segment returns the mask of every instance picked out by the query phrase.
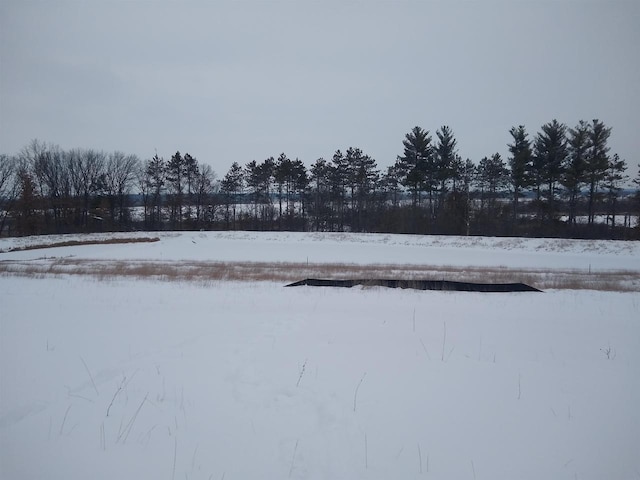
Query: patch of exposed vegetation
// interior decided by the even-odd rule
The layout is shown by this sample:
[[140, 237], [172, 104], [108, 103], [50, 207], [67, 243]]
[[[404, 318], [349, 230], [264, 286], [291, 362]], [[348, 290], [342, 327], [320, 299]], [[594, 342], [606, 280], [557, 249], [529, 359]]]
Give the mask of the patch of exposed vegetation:
[[11, 248], [0, 252], [3, 253], [51, 248], [76, 246], [91, 245], [118, 244], [141, 243], [149, 243], [156, 242], [160, 240], [158, 237], [133, 237], [129, 238], [111, 238], [100, 240], [95, 239], [89, 240], [71, 240], [58, 242], [29, 245]]
[[640, 292], [640, 272], [632, 270], [613, 270], [591, 271], [579, 269], [524, 269], [500, 267], [469, 267], [414, 265], [389, 265], [385, 264], [363, 265], [335, 263], [323, 264], [283, 262], [227, 262], [205, 261], [153, 261], [141, 260], [123, 261], [80, 259], [73, 257], [58, 258], [42, 258], [35, 260], [10, 260], [0, 261], [0, 275], [11, 276], [46, 277], [60, 275], [82, 275], [101, 280], [113, 280], [121, 278], [148, 279], [166, 281], [193, 282], [205, 285], [220, 281], [261, 282], [274, 282], [289, 283], [304, 278], [322, 278], [340, 280], [352, 278], [370, 279], [381, 278], [410, 280], [428, 280], [491, 283], [523, 283], [542, 289], [596, 290], [605, 291]]

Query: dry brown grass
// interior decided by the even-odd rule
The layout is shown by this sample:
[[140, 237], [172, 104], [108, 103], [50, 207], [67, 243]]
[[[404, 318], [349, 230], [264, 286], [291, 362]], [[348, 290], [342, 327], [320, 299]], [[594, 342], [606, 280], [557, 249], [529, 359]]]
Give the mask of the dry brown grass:
[[620, 270], [605, 271], [526, 269], [498, 267], [469, 267], [410, 265], [376, 265], [243, 262], [185, 261], [123, 261], [67, 258], [45, 258], [34, 261], [0, 261], [0, 276], [13, 275], [35, 277], [58, 275], [81, 275], [103, 280], [122, 278], [149, 279], [207, 284], [218, 281], [267, 282], [289, 283], [307, 278], [348, 279], [411, 279], [444, 280], [485, 283], [524, 283], [539, 289], [585, 289], [605, 291], [622, 291], [635, 292], [640, 291], [640, 272]]
[[0, 251], [0, 253], [11, 252], [34, 250], [40, 249], [87, 245], [119, 244], [140, 243], [149, 243], [156, 242], [160, 240], [158, 237], [133, 237], [129, 238], [117, 238], [86, 240], [70, 240], [66, 241], [41, 244], [29, 245], [18, 247], [14, 247], [4, 251]]

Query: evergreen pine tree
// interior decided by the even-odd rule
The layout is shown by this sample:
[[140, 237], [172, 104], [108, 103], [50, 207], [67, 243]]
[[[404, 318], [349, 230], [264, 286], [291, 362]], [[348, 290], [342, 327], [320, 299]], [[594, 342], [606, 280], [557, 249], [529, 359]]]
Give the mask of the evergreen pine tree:
[[[432, 159], [433, 149], [429, 132], [424, 130], [420, 127], [416, 125], [405, 137], [403, 141], [404, 149], [404, 155], [397, 158], [396, 165], [400, 175], [402, 185], [409, 189], [412, 199], [412, 203], [414, 207], [421, 204], [420, 193], [426, 189], [431, 191], [433, 187], [433, 172], [428, 172]], [[426, 183], [430, 183], [429, 187]]]
[[615, 228], [615, 224], [617, 212], [617, 207], [619, 196], [622, 186], [629, 178], [625, 173], [627, 166], [625, 159], [620, 159], [617, 153], [609, 160], [604, 180], [603, 186], [606, 192], [607, 204], [607, 223], [613, 228]]
[[202, 178], [200, 178], [200, 185], [196, 187], [200, 173], [197, 159], [186, 152], [183, 158], [184, 170], [184, 182], [186, 191], [185, 194], [186, 211], [185, 215], [188, 220], [191, 220], [192, 214], [192, 206], [196, 200], [195, 193], [202, 190]]
[[[221, 183], [220, 187], [225, 203], [225, 217], [228, 230], [232, 224], [232, 229], [235, 230], [237, 226], [236, 212], [236, 208], [238, 201], [238, 195], [242, 193], [244, 184], [244, 173], [238, 162], [233, 162], [229, 170], [224, 177]], [[232, 219], [234, 223], [230, 223]]]
[[537, 175], [539, 183], [538, 190], [542, 185], [546, 185], [547, 213], [551, 218], [555, 215], [556, 207], [555, 202], [557, 186], [562, 177], [565, 160], [567, 155], [566, 138], [566, 126], [555, 119], [551, 122], [543, 125], [534, 142], [534, 150], [537, 161], [536, 165], [538, 169]]
[[482, 200], [481, 210], [485, 205], [490, 216], [496, 213], [497, 199], [500, 193], [506, 186], [509, 180], [509, 172], [499, 153], [495, 153], [490, 157], [486, 157], [482, 158], [478, 166], [477, 171], [481, 189], [481, 202]]
[[581, 188], [585, 183], [585, 176], [586, 158], [589, 145], [589, 124], [582, 119], [575, 128], [568, 130], [568, 153], [561, 182], [567, 191], [568, 197], [568, 223], [572, 225], [576, 225], [576, 212], [578, 199], [580, 195]]
[[585, 160], [585, 175], [588, 187], [588, 224], [593, 225], [595, 216], [595, 209], [600, 186], [605, 177], [609, 162], [608, 152], [609, 152], [608, 142], [611, 132], [611, 128], [605, 126], [605, 124], [595, 118], [590, 126], [589, 135], [589, 146]]
[[349, 163], [344, 154], [339, 149], [333, 154], [330, 172], [331, 174], [331, 184], [332, 198], [336, 206], [338, 217], [338, 225], [339, 231], [344, 231], [346, 222], [348, 204], [347, 206], [348, 191], [351, 184], [351, 171]]
[[150, 218], [150, 225], [151, 229], [160, 228], [162, 221], [162, 216], [161, 212], [162, 206], [162, 195], [164, 191], [165, 183], [166, 164], [163, 158], [158, 156], [156, 152], [153, 158], [146, 163], [145, 168], [145, 176], [149, 191], [151, 211]]
[[380, 184], [382, 187], [386, 196], [391, 202], [392, 207], [398, 207], [401, 189], [400, 178], [397, 165], [394, 164], [387, 167], [387, 172], [382, 176]]
[[519, 201], [522, 191], [531, 186], [532, 182], [531, 172], [533, 155], [530, 142], [525, 128], [522, 124], [517, 127], [512, 127], [509, 132], [513, 139], [513, 143], [507, 145], [511, 156], [508, 158], [509, 170], [509, 181], [513, 194], [513, 220], [517, 222]]
[[278, 222], [280, 230], [282, 228], [283, 212], [282, 208], [283, 202], [283, 197], [286, 196], [287, 202], [287, 215], [289, 215], [289, 202], [293, 165], [291, 160], [282, 152], [274, 164], [274, 179], [277, 191], [278, 198], [279, 216]]
[[179, 228], [182, 224], [182, 209], [184, 200], [183, 198], [185, 174], [185, 161], [178, 150], [167, 163], [166, 168], [166, 179], [170, 194], [169, 198], [170, 216], [170, 221], [174, 228]]
[[456, 158], [457, 150], [457, 142], [451, 129], [445, 125], [436, 131], [437, 143], [434, 149], [434, 178], [438, 194], [437, 197], [437, 202], [435, 210], [436, 217], [440, 216], [448, 189], [448, 182], [452, 179], [454, 163]]
[[365, 154], [358, 148], [349, 147], [346, 152], [345, 158], [349, 165], [351, 193], [352, 197], [352, 209], [353, 215], [352, 228], [357, 231], [363, 231], [365, 227], [366, 210], [369, 206], [372, 194], [378, 184], [379, 178], [379, 173], [375, 159]]
[[316, 231], [327, 230], [333, 231], [332, 212], [330, 199], [331, 193], [331, 166], [325, 159], [319, 158], [313, 164], [310, 169], [311, 197], [310, 214], [312, 218], [312, 226]]

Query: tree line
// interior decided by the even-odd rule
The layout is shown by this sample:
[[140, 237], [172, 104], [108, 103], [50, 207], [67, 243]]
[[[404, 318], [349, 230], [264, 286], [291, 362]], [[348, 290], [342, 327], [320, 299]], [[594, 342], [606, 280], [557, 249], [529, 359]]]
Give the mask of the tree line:
[[626, 161], [610, 151], [611, 128], [599, 120], [581, 121], [572, 129], [556, 120], [544, 124], [532, 138], [523, 125], [511, 127], [506, 160], [498, 152], [476, 161], [460, 157], [452, 128], [443, 125], [432, 134], [418, 125], [408, 132], [402, 142], [403, 151], [392, 165], [380, 170], [375, 159], [356, 147], [336, 150], [331, 159], [318, 158], [308, 168], [301, 160], [288, 158], [284, 153], [259, 162], [252, 160], [244, 165], [234, 162], [220, 181], [211, 167], [187, 153], [177, 152], [166, 160], [156, 154], [146, 161], [120, 152], [107, 153], [89, 149], [62, 150], [57, 146], [33, 140], [15, 156], [0, 155], [0, 234], [17, 235], [139, 229], [143, 230], [222, 229], [341, 231], [432, 234], [639, 238], [635, 217], [640, 209], [640, 170], [634, 180], [635, 196], [622, 195], [629, 178]]

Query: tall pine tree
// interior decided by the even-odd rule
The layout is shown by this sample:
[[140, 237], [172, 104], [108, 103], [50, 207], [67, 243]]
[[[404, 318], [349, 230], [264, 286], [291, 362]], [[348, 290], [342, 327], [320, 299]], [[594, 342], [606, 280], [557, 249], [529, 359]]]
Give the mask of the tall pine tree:
[[581, 192], [581, 188], [585, 183], [585, 178], [586, 158], [589, 146], [589, 124], [582, 119], [574, 129], [568, 129], [568, 141], [567, 145], [568, 149], [562, 182], [567, 192], [568, 200], [568, 222], [571, 226], [576, 224], [576, 213], [578, 201]]
[[225, 218], [228, 230], [231, 227], [234, 231], [237, 227], [236, 206], [238, 202], [238, 196], [242, 193], [244, 185], [244, 173], [238, 162], [233, 162], [229, 170], [225, 175], [221, 183], [220, 187], [225, 203]]
[[183, 197], [185, 184], [185, 161], [178, 150], [167, 163], [166, 168], [166, 177], [169, 193], [170, 221], [174, 228], [179, 228], [182, 224], [182, 209], [184, 201]]
[[512, 127], [509, 132], [513, 139], [513, 143], [507, 145], [511, 156], [508, 157], [509, 173], [509, 181], [513, 194], [513, 220], [517, 222], [519, 201], [521, 195], [524, 190], [531, 186], [532, 180], [531, 176], [532, 162], [533, 155], [531, 145], [525, 128], [522, 124], [517, 127]]
[[537, 161], [539, 187], [543, 185], [546, 187], [547, 213], [548, 217], [554, 217], [556, 210], [556, 200], [557, 187], [562, 177], [565, 160], [567, 155], [566, 140], [566, 126], [555, 119], [551, 122], [543, 125], [534, 142], [534, 150]]
[[594, 119], [590, 125], [589, 136], [589, 146], [585, 160], [585, 174], [588, 187], [588, 224], [591, 225], [594, 223], [596, 205], [600, 186], [605, 177], [609, 162], [608, 152], [609, 152], [608, 140], [611, 134], [611, 129], [598, 119]]
[[421, 203], [420, 193], [426, 189], [432, 192], [434, 174], [432, 170], [432, 163], [433, 149], [429, 132], [424, 130], [420, 127], [416, 125], [405, 137], [403, 141], [404, 151], [404, 155], [397, 158], [396, 165], [398, 171], [400, 175], [402, 185], [408, 188], [412, 199], [412, 203], [414, 207]]
[[442, 210], [448, 189], [448, 182], [452, 180], [454, 163], [456, 158], [457, 150], [457, 142], [450, 127], [445, 125], [436, 131], [437, 141], [434, 151], [434, 159], [435, 177], [434, 179], [437, 184], [438, 193], [435, 211], [437, 218]]

